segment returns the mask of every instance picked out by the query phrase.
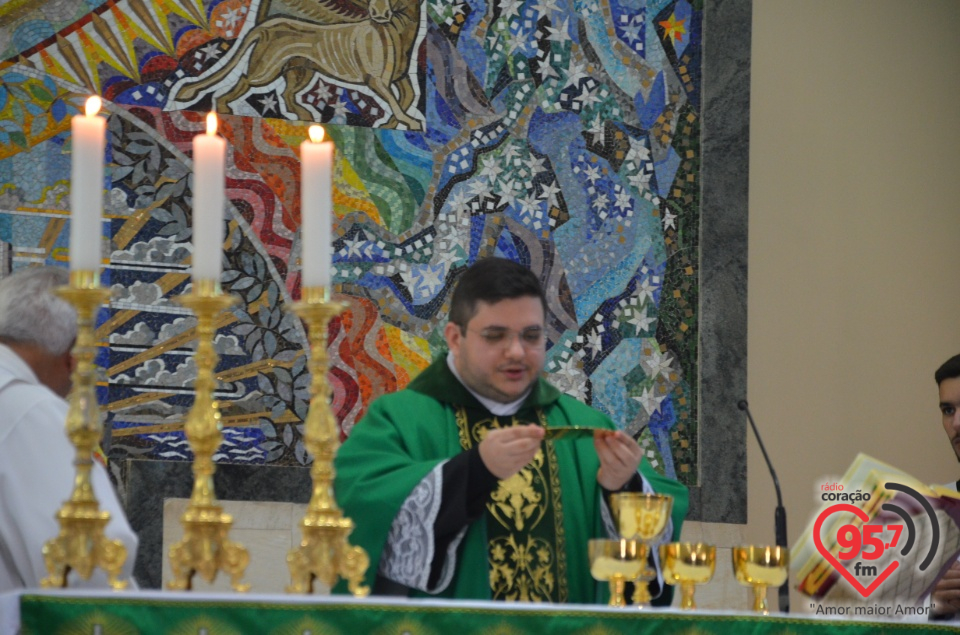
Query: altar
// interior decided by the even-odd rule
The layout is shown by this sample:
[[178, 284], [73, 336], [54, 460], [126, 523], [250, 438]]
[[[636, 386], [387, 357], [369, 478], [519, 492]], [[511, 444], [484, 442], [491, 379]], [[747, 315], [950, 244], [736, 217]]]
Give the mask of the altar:
[[459, 635], [624, 634], [773, 634], [890, 635], [902, 633], [943, 633], [960, 631], [960, 625], [921, 621], [873, 621], [809, 615], [795, 616], [759, 616], [752, 613], [728, 611], [635, 610], [583, 605], [552, 606], [495, 602], [328, 597], [254, 594], [250, 595], [145, 591], [140, 592], [52, 591], [29, 590], [0, 596], [0, 635], [51, 635], [57, 633], [108, 635], [236, 635], [245, 634], [282, 635], [357, 634], [361, 633], [427, 635], [454, 633]]

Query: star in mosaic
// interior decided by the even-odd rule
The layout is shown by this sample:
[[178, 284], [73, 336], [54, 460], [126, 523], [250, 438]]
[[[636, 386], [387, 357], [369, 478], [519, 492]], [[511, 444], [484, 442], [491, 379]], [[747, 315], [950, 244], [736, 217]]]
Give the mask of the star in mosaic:
[[664, 398], [656, 395], [655, 390], [649, 387], [644, 387], [640, 396], [633, 396], [632, 399], [636, 400], [641, 405], [648, 415], [652, 415], [659, 410], [660, 405]]
[[686, 29], [684, 25], [685, 21], [684, 19], [678, 20], [675, 14], [671, 14], [668, 20], [659, 22], [659, 24], [664, 30], [665, 37], [669, 38], [675, 43], [683, 41], [683, 38], [686, 33]]
[[671, 365], [673, 361], [670, 353], [661, 354], [659, 350], [652, 350], [643, 361], [644, 365], [648, 368], [650, 377], [655, 379], [658, 376], [662, 375], [668, 377]]

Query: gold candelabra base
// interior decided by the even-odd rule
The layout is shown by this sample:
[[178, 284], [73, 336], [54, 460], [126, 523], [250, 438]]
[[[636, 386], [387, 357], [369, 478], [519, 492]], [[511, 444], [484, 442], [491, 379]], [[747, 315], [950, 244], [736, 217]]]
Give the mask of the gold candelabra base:
[[346, 306], [329, 301], [328, 289], [321, 287], [303, 287], [301, 301], [293, 305], [292, 309], [307, 325], [311, 351], [309, 365], [312, 377], [310, 405], [304, 428], [304, 440], [306, 448], [314, 458], [311, 473], [313, 484], [312, 494], [305, 517], [301, 522], [302, 534], [301, 544], [288, 553], [287, 560], [291, 575], [291, 584], [285, 589], [289, 593], [312, 593], [314, 580], [319, 580], [332, 589], [339, 578], [345, 579], [352, 594], [357, 597], [367, 596], [370, 588], [362, 584], [370, 559], [362, 548], [350, 545], [347, 539], [354, 527], [353, 521], [344, 517], [336, 503], [333, 488], [334, 470], [333, 461], [339, 446], [339, 433], [334, 416], [330, 409], [331, 388], [327, 380], [329, 364], [327, 353], [327, 329], [331, 319], [343, 312]]
[[83, 579], [89, 579], [97, 566], [108, 574], [108, 582], [113, 589], [120, 590], [127, 588], [127, 582], [119, 578], [127, 556], [126, 546], [120, 540], [107, 538], [103, 532], [111, 517], [109, 512], [99, 510], [98, 503], [91, 504], [67, 502], [55, 516], [61, 527], [58, 536], [44, 544], [43, 554], [48, 576], [41, 581], [41, 588], [66, 588], [69, 572], [74, 571]]
[[217, 315], [235, 303], [237, 299], [222, 294], [215, 280], [195, 280], [192, 293], [180, 297], [178, 301], [197, 315], [197, 335], [195, 399], [184, 426], [187, 439], [194, 454], [193, 468], [194, 486], [189, 505], [181, 520], [185, 533], [181, 541], [171, 547], [169, 554], [173, 577], [167, 587], [172, 590], [191, 590], [193, 576], [198, 573], [211, 584], [221, 569], [230, 576], [232, 589], [241, 592], [249, 591], [249, 585], [241, 581], [249, 561], [249, 552], [240, 544], [227, 539], [233, 520], [230, 515], [223, 513], [214, 493], [213, 477], [216, 467], [211, 457], [222, 442], [222, 422], [218, 404], [213, 398], [216, 385], [214, 370], [218, 360], [213, 344], [215, 332], [214, 322]]
[[71, 271], [69, 286], [57, 290], [58, 295], [72, 305], [77, 313], [78, 331], [73, 353], [76, 365], [71, 377], [73, 386], [68, 398], [69, 403], [65, 432], [76, 450], [74, 487], [71, 496], [56, 514], [60, 529], [57, 537], [45, 543], [42, 550], [48, 576], [41, 581], [41, 587], [67, 587], [69, 572], [74, 571], [83, 579], [89, 579], [96, 567], [102, 568], [107, 574], [110, 586], [118, 590], [126, 587], [128, 582], [118, 579], [128, 554], [122, 541], [107, 539], [103, 531], [110, 519], [110, 513], [100, 510], [92, 485], [90, 476], [93, 465], [93, 452], [102, 437], [102, 425], [96, 397], [96, 377], [95, 360], [97, 349], [94, 333], [95, 317], [99, 307], [110, 298], [110, 290], [100, 288], [98, 271]]
[[361, 584], [369, 563], [369, 558], [364, 549], [349, 544], [348, 537], [355, 526], [350, 519], [335, 515], [317, 517], [308, 512], [301, 522], [302, 536], [301, 544], [288, 553], [287, 560], [291, 575], [291, 584], [286, 587], [287, 593], [313, 593], [313, 580], [319, 580], [329, 588], [333, 587], [339, 578], [347, 579], [350, 592], [357, 597], [365, 597], [369, 592], [369, 588]]
[[222, 512], [222, 507], [215, 504], [190, 504], [180, 521], [185, 530], [183, 539], [170, 548], [170, 559], [173, 576], [167, 587], [172, 590], [191, 590], [193, 574], [199, 573], [207, 582], [213, 583], [220, 569], [229, 575], [232, 588], [239, 592], [249, 591], [250, 585], [241, 581], [249, 562], [249, 552], [239, 543], [227, 539], [233, 520], [231, 516]]

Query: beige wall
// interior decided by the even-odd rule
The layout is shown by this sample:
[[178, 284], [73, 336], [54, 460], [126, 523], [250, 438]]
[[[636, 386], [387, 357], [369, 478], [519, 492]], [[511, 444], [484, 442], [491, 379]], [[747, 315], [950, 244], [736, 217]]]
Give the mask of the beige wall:
[[[751, 406], [780, 477], [793, 543], [814, 511], [814, 488], [824, 475], [841, 473], [860, 450], [909, 471], [927, 483], [960, 478], [960, 469], [940, 425], [933, 371], [949, 356], [960, 351], [960, 2], [956, 1], [755, 0], [753, 9], [749, 227], [748, 392]], [[749, 522], [744, 535], [753, 542], [772, 542], [775, 495], [760, 452], [752, 437], [748, 439]]]

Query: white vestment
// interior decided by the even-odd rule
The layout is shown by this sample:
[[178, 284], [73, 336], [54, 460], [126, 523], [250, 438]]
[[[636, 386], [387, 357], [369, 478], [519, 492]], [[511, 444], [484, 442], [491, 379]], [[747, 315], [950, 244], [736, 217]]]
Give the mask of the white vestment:
[[[23, 588], [37, 588], [47, 573], [42, 553], [43, 544], [58, 535], [59, 527], [55, 514], [72, 493], [75, 470], [73, 465], [76, 453], [65, 432], [68, 403], [40, 382], [29, 366], [10, 347], [0, 344], [0, 593]], [[128, 523], [105, 469], [95, 461], [91, 475], [93, 487], [101, 509], [112, 514], [105, 532], [108, 538], [121, 540], [128, 550], [122, 576], [135, 587], [131, 578], [138, 540]], [[72, 573], [69, 586], [107, 587], [107, 575], [97, 568], [89, 581], [82, 581]]]

